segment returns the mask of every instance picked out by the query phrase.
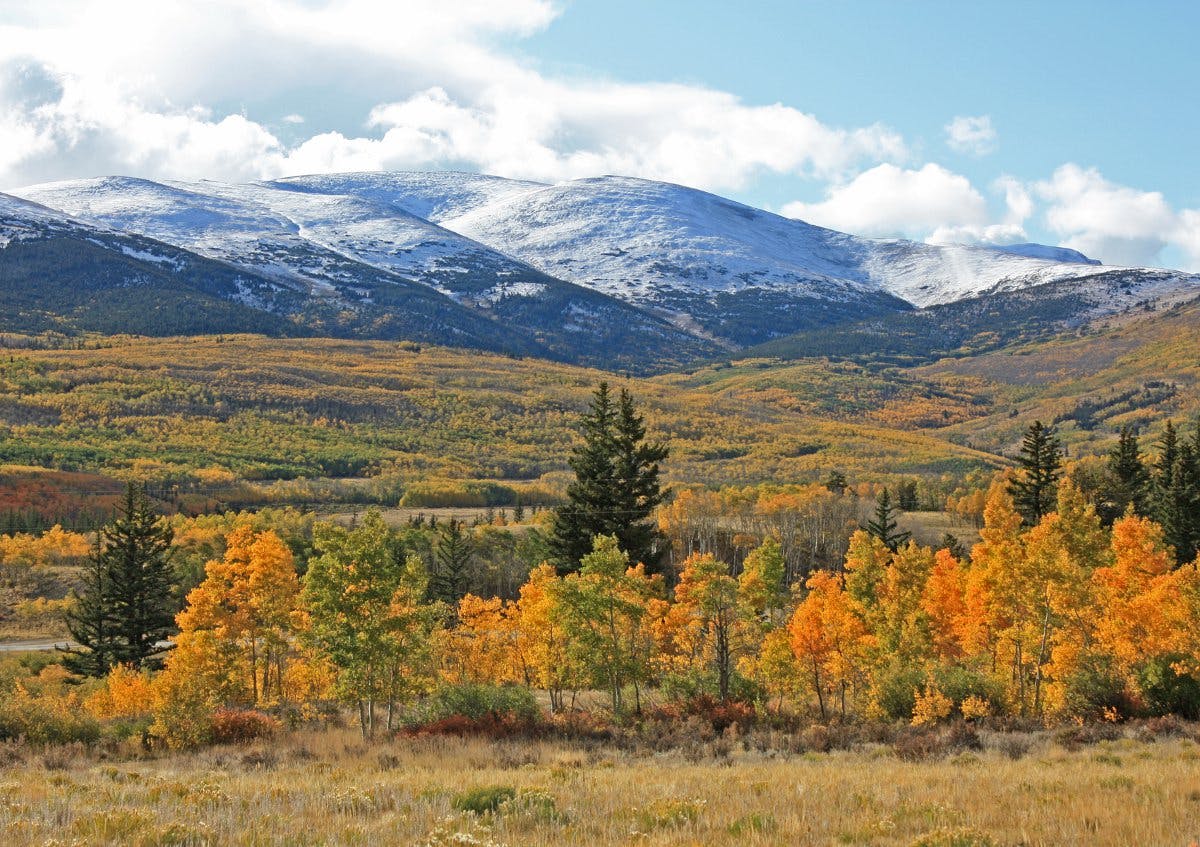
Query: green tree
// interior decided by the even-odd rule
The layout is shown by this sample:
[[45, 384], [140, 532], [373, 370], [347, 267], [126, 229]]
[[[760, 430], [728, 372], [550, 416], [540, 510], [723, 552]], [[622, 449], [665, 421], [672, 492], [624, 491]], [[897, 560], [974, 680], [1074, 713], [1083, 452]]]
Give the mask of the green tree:
[[642, 621], [660, 580], [647, 578], [641, 568], [630, 568], [630, 557], [620, 550], [615, 536], [596, 536], [592, 552], [583, 557], [579, 571], [566, 577], [558, 595], [559, 611], [567, 638], [579, 667], [589, 674], [595, 686], [608, 692], [614, 715], [622, 711], [623, 689], [642, 680], [648, 671], [645, 652], [641, 649]]
[[916, 511], [919, 505], [917, 480], [902, 480], [897, 487], [897, 496], [898, 506], [901, 511]]
[[427, 575], [420, 557], [405, 553], [404, 546], [376, 511], [370, 511], [359, 525], [351, 529], [331, 524], [318, 524], [313, 531], [318, 556], [311, 560], [302, 593], [312, 622], [305, 636], [309, 643], [337, 669], [337, 693], [346, 702], [356, 705], [364, 738], [375, 733], [377, 705], [386, 704], [388, 730], [393, 727], [396, 705], [427, 689], [432, 684], [434, 665], [430, 640], [441, 609], [422, 603], [427, 587]]
[[1131, 504], [1139, 514], [1145, 515], [1150, 476], [1140, 451], [1140, 445], [1136, 430], [1130, 426], [1123, 426], [1120, 432], [1117, 444], [1109, 454], [1107, 467], [1113, 482], [1112, 490], [1101, 496], [1098, 510], [1108, 525], [1123, 515]]
[[827, 490], [836, 495], [842, 495], [846, 490], [848, 486], [847, 478], [843, 472], [835, 469], [830, 472], [823, 483]]
[[893, 505], [889, 490], [885, 487], [878, 498], [873, 519], [868, 522], [865, 528], [868, 533], [881, 541], [888, 549], [894, 553], [910, 539], [911, 533], [907, 531], [899, 531], [896, 517], [899, 510]]
[[443, 601], [451, 608], [456, 608], [459, 600], [469, 592], [475, 550], [473, 541], [464, 531], [461, 522], [452, 519], [439, 525], [437, 544], [434, 551], [435, 566], [429, 588], [432, 599]]
[[1025, 432], [1018, 461], [1020, 472], [1010, 481], [1009, 490], [1016, 508], [1027, 525], [1035, 525], [1047, 514], [1052, 511], [1056, 502], [1058, 482], [1061, 476], [1062, 447], [1052, 428], [1044, 426], [1040, 421], [1035, 421]]
[[665, 496], [660, 483], [660, 463], [667, 458], [668, 450], [663, 444], [645, 442], [645, 425], [628, 390], [622, 389], [615, 403], [607, 383], [602, 382], [594, 394], [590, 408], [581, 420], [583, 441], [570, 458], [570, 465], [576, 476], [567, 491], [568, 502], [556, 510], [550, 542], [554, 559], [560, 573], [574, 571], [591, 551], [595, 536], [614, 535], [621, 549], [651, 570], [656, 570], [666, 549], [658, 530], [648, 518]]
[[1155, 521], [1163, 527], [1165, 541], [1175, 549], [1176, 561], [1186, 564], [1194, 559], [1200, 546], [1200, 456], [1200, 423], [1197, 424], [1197, 433], [1192, 442], [1181, 443], [1173, 423], [1168, 420], [1160, 444], [1160, 450], [1152, 477], [1149, 509]]
[[162, 651], [161, 643], [174, 632], [176, 607], [173, 592], [173, 570], [170, 558], [173, 530], [154, 510], [145, 490], [129, 483], [115, 518], [100, 529], [95, 550], [89, 563], [83, 593], [76, 593], [76, 610], [67, 614], [67, 624], [73, 638], [84, 650], [72, 648], [66, 658], [66, 665], [78, 674], [101, 675], [116, 664], [149, 665], [153, 656]]

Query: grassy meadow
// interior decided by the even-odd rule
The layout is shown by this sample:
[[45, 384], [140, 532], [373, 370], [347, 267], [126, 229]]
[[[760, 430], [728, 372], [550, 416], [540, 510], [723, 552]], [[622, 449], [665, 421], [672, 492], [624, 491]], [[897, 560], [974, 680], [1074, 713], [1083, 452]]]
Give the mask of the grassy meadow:
[[143, 845], [523, 845], [867, 845], [916, 847], [1188, 845], [1200, 835], [1200, 747], [1191, 737], [1127, 737], [1069, 749], [1047, 735], [982, 735], [981, 746], [919, 761], [903, 760], [887, 745], [866, 744], [850, 751], [776, 750], [754, 738], [724, 737], [666, 753], [595, 742], [503, 741], [434, 737], [364, 744], [353, 730], [293, 736], [266, 746], [222, 747], [162, 758], [120, 758], [62, 749], [40, 753], [9, 749], [0, 772], [0, 840], [7, 845]]

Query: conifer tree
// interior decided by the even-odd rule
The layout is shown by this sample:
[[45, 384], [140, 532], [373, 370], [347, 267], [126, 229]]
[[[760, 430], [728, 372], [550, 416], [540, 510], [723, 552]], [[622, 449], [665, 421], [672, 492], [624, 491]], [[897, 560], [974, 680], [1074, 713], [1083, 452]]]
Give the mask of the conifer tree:
[[470, 538], [464, 533], [461, 522], [452, 519], [448, 522], [440, 525], [438, 543], [435, 550], [435, 569], [430, 585], [430, 592], [432, 599], [444, 601], [450, 608], [456, 608], [460, 600], [469, 592], [470, 568], [474, 553], [474, 546]]
[[830, 471], [823, 483], [827, 490], [836, 495], [841, 495], [846, 491], [848, 484], [845, 474], [839, 470], [835, 470]]
[[63, 662], [73, 673], [95, 677], [103, 677], [118, 663], [114, 657], [114, 621], [107, 600], [110, 595], [108, 574], [98, 536], [91, 554], [84, 565], [82, 591], [76, 591], [73, 606], [67, 615], [67, 626], [75, 642], [85, 649], [69, 651]]
[[1150, 481], [1149, 473], [1142, 458], [1136, 430], [1129, 425], [1121, 428], [1117, 446], [1109, 453], [1108, 468], [1116, 485], [1104, 505], [1104, 513], [1108, 524], [1125, 513], [1130, 504], [1140, 514], [1145, 514], [1147, 489]]
[[1174, 548], [1176, 560], [1181, 563], [1188, 563], [1194, 559], [1200, 546], [1200, 461], [1197, 450], [1200, 440], [1200, 423], [1192, 443], [1179, 443], [1178, 433], [1172, 422], [1168, 421], [1160, 445], [1160, 450], [1153, 475], [1150, 511], [1155, 520], [1162, 526], [1166, 542]]
[[896, 516], [899, 510], [893, 505], [889, 490], [884, 488], [877, 501], [874, 518], [868, 522], [865, 528], [868, 533], [877, 538], [891, 551], [895, 552], [910, 539], [911, 533], [907, 531], [899, 531]]
[[67, 623], [73, 639], [87, 652], [71, 650], [66, 663], [74, 671], [91, 675], [105, 672], [116, 664], [142, 665], [161, 649], [160, 645], [174, 630], [173, 570], [169, 556], [173, 532], [154, 511], [144, 490], [129, 483], [118, 515], [100, 530], [83, 593], [77, 595], [76, 610], [68, 614]]
[[1017, 510], [1027, 525], [1035, 525], [1045, 515], [1053, 510], [1056, 502], [1058, 482], [1061, 476], [1062, 447], [1052, 428], [1044, 426], [1040, 421], [1036, 421], [1026, 430], [1018, 460], [1022, 472], [1010, 482], [1009, 491]]
[[665, 445], [645, 442], [645, 426], [629, 392], [623, 388], [615, 403], [606, 383], [602, 382], [594, 394], [590, 408], [582, 418], [583, 442], [573, 453], [569, 463], [576, 477], [567, 490], [568, 502], [556, 510], [550, 547], [560, 574], [576, 570], [583, 557], [591, 553], [595, 536], [616, 536], [620, 549], [627, 552], [633, 561], [644, 563], [651, 570], [655, 570], [665, 550], [657, 530], [647, 519], [664, 497], [660, 482], [660, 463], [669, 455]]

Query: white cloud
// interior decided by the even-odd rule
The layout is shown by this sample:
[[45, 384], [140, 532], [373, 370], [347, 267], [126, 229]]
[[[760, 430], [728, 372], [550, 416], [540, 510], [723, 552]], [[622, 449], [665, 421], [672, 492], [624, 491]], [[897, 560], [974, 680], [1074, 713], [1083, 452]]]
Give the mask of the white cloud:
[[1160, 262], [1165, 248], [1173, 246], [1185, 251], [1193, 268], [1200, 265], [1200, 211], [1187, 209], [1176, 211], [1159, 192], [1143, 191], [1111, 182], [1094, 168], [1086, 169], [1074, 164], [1066, 164], [1057, 169], [1050, 179], [1038, 182], [1034, 187], [1036, 194], [1048, 204], [1045, 213], [1046, 226], [1062, 239], [1063, 244], [1110, 264], [1133, 265], [1153, 265]]
[[881, 236], [900, 235], [919, 238], [938, 228], [984, 227], [988, 222], [987, 201], [966, 178], [931, 162], [916, 170], [902, 168], [886, 163], [863, 172], [850, 181], [832, 188], [823, 201], [811, 204], [790, 203], [781, 210], [784, 215], [805, 220], [815, 224], [858, 234]]
[[997, 136], [989, 115], [981, 116], [957, 116], [945, 126], [946, 142], [951, 149], [957, 152], [981, 156], [993, 152], [996, 148]]
[[[18, 3], [0, 14], [0, 63], [18, 58], [58, 86], [48, 100], [0, 99], [0, 135], [13, 141], [0, 156], [0, 187], [48, 179], [132, 171], [146, 177], [244, 178], [330, 170], [454, 166], [547, 181], [616, 171], [714, 189], [737, 189], [764, 173], [843, 179], [863, 165], [906, 159], [904, 139], [882, 125], [839, 130], [787, 105], [747, 105], [732, 94], [695, 85], [549, 77], [505, 49], [503, 42], [547, 27], [559, 10], [548, 0], [413, 0], [392, 5], [360, 0], [264, 0], [256, 5], [224, 0], [137, 0], [115, 5], [69, 0]], [[304, 118], [311, 135], [286, 145], [264, 126], [281, 114]]]
[[297, 113], [291, 113], [282, 117], [282, 121], [289, 124], [303, 124], [305, 121], [305, 117]]

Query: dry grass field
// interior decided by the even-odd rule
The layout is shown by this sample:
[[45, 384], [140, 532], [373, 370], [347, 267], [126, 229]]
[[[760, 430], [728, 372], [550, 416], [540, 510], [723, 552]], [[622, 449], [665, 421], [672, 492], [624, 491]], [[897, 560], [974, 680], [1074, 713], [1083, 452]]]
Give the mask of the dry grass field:
[[213, 748], [199, 753], [126, 760], [61, 749], [41, 753], [11, 749], [0, 774], [0, 843], [7, 845], [392, 845], [788, 845], [1026, 845], [1107, 847], [1189, 845], [1200, 835], [1200, 746], [1188, 738], [1122, 739], [1068, 750], [1048, 738], [983, 734], [983, 748], [927, 761], [902, 761], [887, 747], [864, 747], [852, 752], [782, 754], [735, 741], [697, 750], [651, 753], [553, 741], [506, 742], [437, 738], [364, 743], [350, 730], [282, 738], [270, 746]]

